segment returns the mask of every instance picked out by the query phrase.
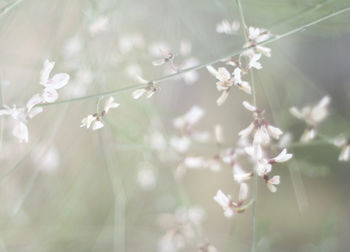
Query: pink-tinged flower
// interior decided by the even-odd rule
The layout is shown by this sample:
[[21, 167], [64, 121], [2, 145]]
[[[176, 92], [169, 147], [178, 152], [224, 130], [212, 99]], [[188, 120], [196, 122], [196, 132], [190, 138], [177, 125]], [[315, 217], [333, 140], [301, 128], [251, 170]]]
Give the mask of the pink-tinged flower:
[[286, 149], [282, 150], [282, 152], [274, 158], [267, 158], [264, 154], [262, 149], [260, 145], [254, 145], [245, 148], [246, 153], [252, 158], [255, 164], [255, 170], [258, 176], [264, 177], [269, 173], [270, 173], [272, 169], [272, 165], [271, 164], [277, 163], [281, 163], [286, 162], [292, 158], [292, 154], [287, 153]]
[[[44, 102], [51, 103], [56, 101], [58, 97], [58, 93], [57, 90], [60, 89], [65, 86], [68, 82], [70, 78], [69, 74], [63, 73], [59, 73], [50, 78], [50, 74], [53, 69], [55, 65], [55, 62], [50, 62], [49, 60], [45, 60], [44, 63], [40, 78], [40, 84], [44, 86], [45, 87], [41, 95], [42, 101], [40, 102]], [[32, 97], [32, 101], [38, 102], [40, 97], [36, 95]], [[29, 106], [30, 108], [31, 106], [31, 102]], [[38, 104], [37, 102], [34, 106]]]
[[153, 95], [158, 89], [154, 84], [153, 82], [149, 81], [146, 80], [139, 76], [136, 76], [137, 79], [140, 84], [144, 84], [148, 86], [141, 88], [140, 88], [134, 91], [133, 90], [132, 96], [134, 99], [138, 99], [144, 95], [148, 98], [151, 98]]
[[103, 109], [101, 113], [97, 113], [88, 115], [88, 116], [82, 119], [80, 127], [84, 127], [89, 128], [92, 126], [92, 130], [95, 130], [93, 131], [100, 129], [104, 127], [104, 122], [103, 124], [102, 118], [106, 116], [110, 109], [119, 107], [120, 104], [115, 102], [113, 97], [109, 97], [106, 101]]
[[268, 188], [271, 192], [276, 192], [277, 190], [276, 184], [277, 185], [281, 184], [280, 183], [280, 176], [273, 176], [272, 178], [268, 178], [267, 176], [266, 180], [266, 184]]
[[162, 58], [157, 60], [152, 61], [152, 65], [154, 66], [158, 66], [162, 65], [166, 63], [170, 63], [171, 66], [174, 70], [177, 69], [174, 64], [174, 61], [175, 55], [171, 52], [165, 49], [159, 48], [160, 56], [161, 54]]
[[247, 184], [245, 183], [241, 183], [240, 186], [238, 196], [238, 200], [237, 202], [233, 202], [231, 197], [230, 195], [226, 195], [220, 190], [219, 189], [214, 197], [214, 200], [221, 206], [224, 212], [225, 217], [229, 218], [233, 216], [238, 213], [241, 213], [245, 211], [245, 209], [249, 207], [251, 203], [249, 203], [245, 205], [243, 205], [245, 200], [247, 199], [249, 190]]
[[226, 68], [222, 67], [218, 68], [218, 70], [216, 70], [213, 66], [209, 65], [208, 64], [207, 69], [218, 81], [216, 82], [217, 90], [223, 93], [221, 95], [217, 100], [217, 103], [219, 106], [223, 104], [226, 100], [228, 96], [231, 87], [234, 85], [243, 91], [249, 94], [251, 94], [251, 88], [248, 82], [243, 81], [241, 77], [242, 73], [242, 70], [238, 67], [234, 70], [232, 78], [230, 73]]
[[249, 103], [245, 101], [244, 100], [243, 105], [247, 110], [248, 110], [253, 113], [254, 119], [252, 123], [246, 128], [240, 131], [238, 134], [241, 137], [245, 138], [249, 137], [254, 131], [253, 143], [258, 145], [263, 144], [261, 145], [266, 145], [270, 143], [270, 138], [279, 139], [280, 137], [283, 133], [280, 129], [271, 125], [262, 117], [263, 111], [257, 108]]

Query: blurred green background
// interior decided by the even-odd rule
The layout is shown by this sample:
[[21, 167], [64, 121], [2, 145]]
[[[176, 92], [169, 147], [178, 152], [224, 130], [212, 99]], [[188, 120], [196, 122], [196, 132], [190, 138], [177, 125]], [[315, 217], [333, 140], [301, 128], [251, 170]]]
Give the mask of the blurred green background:
[[[216, 105], [217, 92], [214, 78], [204, 69], [198, 71], [200, 79], [191, 85], [178, 78], [160, 83], [161, 90], [151, 99], [134, 100], [128, 92], [114, 96], [121, 106], [106, 116], [104, 129], [97, 132], [79, 128], [81, 118], [96, 111], [97, 98], [48, 106], [42, 114], [29, 123], [30, 139], [29, 144], [20, 144], [11, 135], [11, 125], [3, 118], [0, 153], [0, 251], [157, 251], [158, 240], [167, 232], [157, 222], [161, 214], [174, 212], [178, 206], [201, 206], [206, 212], [202, 234], [220, 251], [250, 251], [252, 209], [231, 219], [225, 218], [220, 207], [212, 199], [218, 188], [235, 196], [238, 189], [232, 179], [231, 169], [227, 167], [218, 173], [207, 170], [189, 170], [181, 180], [175, 180], [173, 173], [176, 163], [163, 162], [155, 150], [151, 149], [146, 138], [159, 130], [166, 138], [178, 134], [172, 125], [173, 118], [183, 114], [194, 104], [204, 107], [206, 113], [197, 128], [210, 131], [215, 124], [222, 124], [227, 145], [234, 146], [238, 138], [237, 133], [249, 124], [251, 117], [241, 106], [242, 101], [251, 98], [235, 89], [221, 108]], [[36, 92], [40, 90], [39, 79], [42, 62], [47, 58], [56, 62], [55, 72], [68, 72], [72, 80], [60, 93], [61, 100], [88, 95], [129, 86], [136, 83], [134, 78], [137, 72], [149, 81], [168, 74], [165, 67], [155, 67], [150, 64], [155, 58], [150, 50], [155, 43], [166, 43], [174, 53], [180, 53], [180, 41], [190, 41], [192, 49], [189, 56], [174, 58], [178, 63], [192, 56], [204, 63], [223, 57], [240, 48], [244, 42], [242, 31], [230, 36], [216, 33], [215, 27], [222, 19], [239, 20], [238, 11], [234, 1], [218, 0], [89, 0], [26, 0], [20, 1], [0, 0], [0, 75], [2, 104], [22, 106]], [[350, 172], [349, 163], [338, 163], [339, 149], [326, 143], [291, 148], [295, 158], [288, 164], [275, 168], [281, 176], [281, 184], [277, 193], [272, 194], [260, 182], [257, 207], [257, 251], [301, 252], [312, 251], [348, 251], [350, 226], [349, 184]], [[330, 115], [319, 129], [322, 134], [331, 137], [350, 134], [350, 50], [350, 13], [344, 13], [289, 37], [271, 43], [272, 57], [262, 59], [263, 69], [255, 73], [259, 108], [265, 108], [267, 119], [284, 131], [292, 133], [296, 142], [305, 126], [290, 115], [288, 107], [314, 104], [326, 94], [331, 95]], [[273, 34], [281, 34], [333, 12], [350, 6], [350, 1], [283, 0], [243, 0], [242, 4], [248, 25], [269, 29]], [[157, 180], [153, 190], [142, 190], [137, 181], [139, 168], [145, 162], [153, 167]], [[196, 154], [211, 155], [216, 150], [210, 145], [197, 145], [190, 151]], [[181, 251], [196, 251], [192, 246]]]

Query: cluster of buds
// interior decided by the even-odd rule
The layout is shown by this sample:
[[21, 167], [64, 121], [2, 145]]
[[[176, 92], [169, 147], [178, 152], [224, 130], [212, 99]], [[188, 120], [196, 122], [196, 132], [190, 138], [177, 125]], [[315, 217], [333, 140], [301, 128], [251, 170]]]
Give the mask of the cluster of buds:
[[82, 119], [80, 127], [83, 127], [90, 128], [91, 124], [92, 126], [92, 130], [96, 130], [100, 129], [104, 127], [103, 118], [105, 116], [106, 116], [110, 109], [119, 107], [120, 104], [114, 102], [114, 98], [113, 97], [109, 97], [105, 103], [104, 108], [101, 113], [96, 112], [96, 113], [88, 115], [88, 116]]
[[[269, 57], [271, 56], [271, 49], [266, 47], [260, 46], [257, 44], [270, 38], [270, 33], [264, 30], [257, 28], [249, 27], [248, 32], [249, 42], [242, 47], [248, 49], [241, 53], [237, 59], [232, 57], [225, 60], [226, 64], [234, 67], [232, 74], [224, 67], [220, 67], [217, 69], [210, 65], [207, 66], [207, 70], [219, 81], [216, 82], [217, 90], [221, 93], [220, 97], [216, 101], [219, 106], [223, 104], [226, 100], [229, 94], [231, 87], [234, 86], [251, 95], [251, 88], [250, 84], [246, 81], [242, 80], [242, 77], [248, 73], [249, 69], [253, 69], [253, 68], [258, 70], [262, 69], [262, 65], [259, 61], [262, 55]], [[242, 60], [243, 57], [248, 57], [248, 63], [244, 64]]]
[[32, 96], [27, 102], [25, 107], [18, 108], [14, 104], [12, 108], [4, 104], [4, 109], [0, 109], [0, 116], [11, 116], [16, 122], [14, 127], [11, 133], [21, 142], [28, 142], [29, 140], [28, 121], [43, 111], [43, 108], [36, 105], [46, 103], [50, 103], [55, 102], [58, 98], [58, 94], [57, 90], [62, 88], [68, 83], [70, 76], [65, 73], [58, 73], [51, 77], [50, 78], [50, 74], [54, 67], [55, 62], [50, 62], [49, 60], [45, 60], [40, 76], [40, 84], [44, 87], [43, 91]]
[[309, 106], [304, 107], [300, 110], [295, 107], [291, 107], [290, 109], [290, 113], [297, 118], [304, 121], [307, 125], [307, 127], [301, 137], [301, 141], [304, 142], [308, 142], [316, 138], [317, 132], [317, 126], [327, 117], [328, 113], [328, 106], [331, 100], [329, 96], [325, 96], [314, 106], [313, 107]]

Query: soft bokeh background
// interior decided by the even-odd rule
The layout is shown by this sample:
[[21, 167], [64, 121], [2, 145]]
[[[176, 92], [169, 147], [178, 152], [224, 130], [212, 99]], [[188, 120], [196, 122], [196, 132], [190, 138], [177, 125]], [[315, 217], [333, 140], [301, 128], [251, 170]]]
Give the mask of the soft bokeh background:
[[[182, 79], [167, 80], [160, 84], [161, 90], [151, 99], [133, 100], [128, 91], [115, 96], [121, 107], [108, 113], [105, 128], [96, 132], [79, 128], [81, 118], [96, 111], [97, 98], [88, 99], [45, 107], [45, 112], [30, 122], [30, 140], [28, 144], [20, 144], [11, 136], [11, 126], [6, 120], [2, 120], [0, 160], [0, 251], [156, 251], [158, 241], [166, 232], [157, 222], [161, 214], [173, 213], [178, 206], [201, 206], [206, 212], [203, 231], [204, 237], [222, 251], [250, 251], [252, 209], [232, 219], [226, 219], [212, 198], [219, 188], [236, 196], [238, 188], [232, 180], [231, 169], [227, 167], [217, 174], [208, 170], [190, 170], [179, 182], [173, 178], [175, 163], [162, 162], [145, 141], [154, 131], [162, 131], [166, 139], [177, 133], [172, 125], [172, 119], [183, 114], [194, 104], [206, 109], [206, 115], [197, 127], [204, 130], [212, 130], [215, 124], [223, 124], [226, 145], [235, 146], [238, 131], [250, 123], [251, 116], [242, 109], [241, 102], [250, 97], [235, 89], [221, 108], [214, 103], [218, 95], [214, 78], [203, 68], [196, 83], [189, 85]], [[235, 1], [217, 0], [128, 0], [118, 1], [48, 0], [0, 0], [0, 75], [2, 103], [21, 106], [36, 92], [40, 91], [39, 76], [43, 61], [48, 58], [56, 62], [55, 72], [68, 72], [71, 76], [70, 84], [60, 91], [60, 100], [83, 96], [134, 85], [136, 72], [149, 81], [166, 75], [166, 67], [154, 67], [150, 64], [155, 58], [148, 50], [155, 43], [167, 43], [172, 51], [179, 54], [181, 41], [191, 41], [192, 51], [185, 57], [180, 55], [175, 59], [178, 63], [193, 56], [202, 64], [227, 55], [241, 47], [244, 41], [241, 31], [231, 36], [215, 33], [216, 24], [223, 19], [239, 20]], [[271, 194], [261, 182], [259, 188], [257, 211], [257, 251], [347, 251], [349, 246], [350, 221], [349, 190], [350, 164], [337, 162], [339, 149], [325, 143], [296, 147], [291, 150], [296, 156], [289, 166], [285, 165], [276, 168], [281, 176], [281, 184], [277, 193]], [[288, 113], [288, 107], [315, 103], [328, 93], [332, 98], [329, 118], [320, 126], [320, 133], [333, 138], [341, 133], [350, 134], [350, 56], [350, 13], [345, 13], [291, 36], [271, 43], [272, 57], [262, 59], [263, 69], [256, 73], [258, 106], [266, 109], [267, 118], [285, 131], [291, 131], [296, 142], [305, 127]], [[335, 11], [349, 6], [349, 1], [246, 0], [242, 2], [248, 25], [266, 28], [279, 35]], [[157, 176], [156, 188], [144, 191], [137, 182], [138, 169], [145, 163], [152, 166]], [[216, 150], [209, 144], [196, 146], [191, 152], [210, 155]], [[106, 21], [105, 29], [95, 31]], [[184, 251], [195, 251], [192, 246]]]

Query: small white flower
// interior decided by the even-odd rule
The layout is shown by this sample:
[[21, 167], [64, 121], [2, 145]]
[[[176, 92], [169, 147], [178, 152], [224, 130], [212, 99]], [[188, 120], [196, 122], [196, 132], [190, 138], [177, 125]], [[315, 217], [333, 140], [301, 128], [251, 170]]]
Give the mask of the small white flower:
[[222, 20], [221, 22], [216, 25], [216, 32], [218, 33], [230, 35], [235, 34], [237, 33], [240, 27], [240, 23], [238, 21], [234, 21], [231, 23], [227, 20]]
[[147, 98], [151, 98], [153, 95], [158, 89], [154, 84], [155, 83], [146, 80], [139, 76], [136, 76], [137, 79], [140, 84], [146, 84], [147, 86], [136, 90], [132, 92], [132, 96], [134, 99], [138, 99], [144, 95], [146, 95]]
[[88, 115], [88, 116], [82, 119], [80, 127], [83, 127], [90, 128], [91, 124], [98, 118], [94, 115]]
[[96, 120], [96, 122], [95, 120], [92, 127], [92, 131], [93, 129], [94, 131], [100, 129], [104, 127], [103, 121], [102, 123], [100, 120]]
[[267, 180], [266, 183], [266, 184], [268, 188], [271, 192], [276, 192], [277, 190], [276, 184], [277, 185], [281, 184], [280, 183], [280, 176], [273, 176], [273, 177]]
[[189, 168], [197, 169], [202, 168], [204, 167], [206, 163], [204, 158], [202, 157], [186, 157], [184, 160], [184, 165], [188, 167]]
[[239, 193], [238, 202], [242, 202], [247, 199], [249, 190], [248, 187], [249, 186], [245, 183], [241, 183], [240, 186]]
[[316, 135], [316, 129], [313, 127], [308, 127], [304, 132], [302, 136], [301, 137], [301, 142], [309, 142], [314, 139], [315, 139]]
[[249, 61], [249, 65], [248, 63], [249, 70], [250, 68], [254, 68], [258, 70], [262, 69], [262, 66], [260, 62], [259, 61], [261, 57], [261, 54], [254, 54], [250, 57]]
[[118, 103], [114, 102], [114, 98], [113, 97], [109, 97], [106, 102], [104, 107], [104, 111], [106, 115], [108, 113], [110, 109], [119, 107], [121, 105]]
[[92, 36], [97, 34], [98, 33], [102, 32], [107, 30], [109, 22], [109, 18], [106, 16], [100, 16], [92, 22], [89, 26], [89, 31]]
[[241, 183], [250, 180], [252, 178], [253, 174], [252, 172], [247, 172], [242, 169], [239, 165], [235, 164], [233, 167], [233, 178], [237, 183]]
[[227, 196], [220, 190], [219, 189], [214, 197], [214, 200], [222, 207], [224, 211], [224, 215], [228, 218], [233, 216], [234, 214], [234, 212], [231, 207], [231, 198], [229, 195]]
[[191, 107], [190, 110], [183, 115], [174, 119], [173, 123], [174, 127], [180, 130], [187, 131], [197, 123], [198, 123], [200, 119], [204, 116], [205, 112], [204, 111], [201, 107], [194, 105], [196, 106]]
[[156, 175], [154, 171], [153, 167], [148, 164], [143, 164], [139, 169], [138, 171], [137, 178], [138, 183], [141, 188], [145, 190], [151, 190], [155, 188], [156, 184]]
[[271, 161], [274, 162], [281, 163], [285, 162], [289, 160], [293, 157], [293, 154], [291, 154], [287, 153], [287, 149], [283, 149], [279, 155], [272, 159], [271, 159], [270, 163]]
[[29, 138], [28, 128], [25, 123], [21, 122], [19, 122], [14, 128], [12, 132], [13, 135], [18, 139], [20, 143], [25, 142], [27, 143]]
[[342, 148], [341, 152], [338, 159], [340, 161], [346, 162], [350, 160], [350, 143], [348, 144]]
[[175, 150], [180, 153], [184, 153], [188, 151], [189, 147], [191, 142], [189, 138], [185, 137], [172, 137], [170, 140], [170, 144], [174, 150]]
[[214, 127], [214, 131], [215, 139], [218, 144], [223, 144], [224, 141], [223, 130], [221, 125], [215, 125]]

